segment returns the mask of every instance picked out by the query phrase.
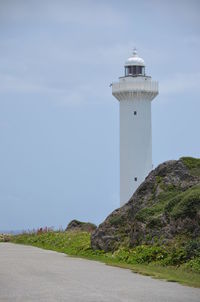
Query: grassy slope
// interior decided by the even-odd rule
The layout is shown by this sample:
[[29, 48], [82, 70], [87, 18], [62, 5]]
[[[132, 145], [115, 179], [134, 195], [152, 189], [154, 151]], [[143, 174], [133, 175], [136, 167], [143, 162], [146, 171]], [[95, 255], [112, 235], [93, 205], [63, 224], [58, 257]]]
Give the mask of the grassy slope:
[[107, 264], [131, 269], [136, 272], [173, 282], [179, 282], [179, 283], [191, 286], [200, 287], [200, 273], [195, 272], [190, 270], [183, 265], [181, 266], [164, 266], [160, 259], [168, 257], [169, 258], [170, 251], [166, 251], [162, 247], [156, 246], [141, 246], [131, 250], [123, 248], [113, 253], [105, 253], [102, 251], [93, 251], [90, 247], [90, 234], [85, 232], [45, 232], [47, 233], [35, 234], [25, 234], [14, 236], [12, 238], [12, 242], [31, 245], [68, 254], [68, 255], [80, 257], [103, 262]]
[[[175, 218], [179, 218], [179, 217], [183, 218], [186, 216], [193, 217], [200, 208], [200, 184], [188, 189], [185, 192], [179, 191], [172, 186], [165, 187], [162, 181], [162, 177], [157, 176], [156, 182], [160, 184], [163, 190], [163, 192], [159, 194], [156, 204], [150, 202], [148, 206], [138, 212], [135, 218], [140, 221], [144, 221], [149, 222], [149, 227], [151, 227], [151, 223], [157, 222], [159, 227], [159, 215], [163, 213], [163, 212], [167, 213], [170, 217]], [[189, 169], [191, 174], [195, 176], [200, 176], [200, 159], [198, 158], [186, 157], [182, 157], [181, 159], [185, 166]]]
[[196, 176], [200, 176], [200, 158], [184, 157], [181, 158], [181, 159], [185, 166], [187, 166], [187, 169], [188, 167], [192, 175]]
[[147, 226], [150, 228], [156, 224], [158, 228], [161, 223], [159, 220], [161, 214], [165, 213], [171, 218], [178, 219], [176, 218], [194, 217], [200, 209], [200, 185], [196, 185], [191, 188], [187, 189], [186, 191], [182, 192], [177, 191], [177, 190], [165, 191], [159, 194], [156, 204], [153, 203], [139, 211], [136, 216], [136, 220], [143, 222], [148, 222]]

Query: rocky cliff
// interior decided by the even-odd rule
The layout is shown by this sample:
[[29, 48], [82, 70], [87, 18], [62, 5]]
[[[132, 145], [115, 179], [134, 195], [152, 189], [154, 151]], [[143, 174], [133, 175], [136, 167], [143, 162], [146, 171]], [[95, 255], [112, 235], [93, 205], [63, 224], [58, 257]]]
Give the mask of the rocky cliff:
[[200, 236], [200, 159], [186, 157], [178, 160], [168, 161], [160, 165], [148, 175], [144, 182], [139, 187], [128, 202], [122, 207], [116, 210], [108, 216], [104, 222], [93, 232], [91, 239], [91, 245], [93, 249], [98, 249], [106, 251], [113, 251], [122, 245], [134, 247], [140, 244], [152, 244], [156, 242], [166, 243], [178, 236], [187, 236], [194, 238]]

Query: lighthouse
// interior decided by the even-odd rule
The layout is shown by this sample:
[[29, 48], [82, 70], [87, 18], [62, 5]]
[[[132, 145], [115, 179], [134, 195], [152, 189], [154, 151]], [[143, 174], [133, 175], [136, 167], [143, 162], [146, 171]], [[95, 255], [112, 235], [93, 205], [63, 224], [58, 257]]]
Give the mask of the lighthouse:
[[118, 82], [112, 83], [112, 95], [119, 101], [120, 113], [120, 206], [126, 203], [130, 198], [141, 183], [152, 169], [152, 138], [151, 115], [151, 101], [158, 95], [158, 82], [151, 79], [151, 76], [147, 76], [145, 72], [145, 62], [137, 53], [136, 49], [134, 49], [132, 56], [129, 57], [125, 63], [124, 70], [124, 76], [120, 77]]

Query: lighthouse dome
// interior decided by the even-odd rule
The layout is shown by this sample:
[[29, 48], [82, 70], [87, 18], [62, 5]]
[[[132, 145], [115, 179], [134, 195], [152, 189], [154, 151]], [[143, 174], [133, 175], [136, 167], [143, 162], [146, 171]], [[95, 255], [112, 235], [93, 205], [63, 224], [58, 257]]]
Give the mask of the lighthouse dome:
[[125, 63], [125, 66], [145, 66], [145, 64], [144, 60], [140, 57], [138, 56], [137, 51], [138, 50], [134, 49], [132, 56], [127, 59]]

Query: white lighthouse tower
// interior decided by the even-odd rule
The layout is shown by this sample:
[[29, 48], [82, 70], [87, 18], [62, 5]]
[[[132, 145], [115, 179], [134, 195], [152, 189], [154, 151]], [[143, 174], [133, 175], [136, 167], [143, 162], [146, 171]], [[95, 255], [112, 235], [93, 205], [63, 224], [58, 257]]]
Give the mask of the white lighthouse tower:
[[152, 81], [151, 77], [145, 74], [145, 64], [143, 59], [139, 57], [136, 50], [134, 50], [133, 54], [125, 63], [125, 75], [119, 78], [119, 82], [112, 83], [112, 94], [119, 100], [120, 110], [120, 204], [121, 206], [127, 202], [141, 183], [152, 169], [152, 146], [151, 113], [151, 101], [155, 98], [158, 93], [158, 82]]

